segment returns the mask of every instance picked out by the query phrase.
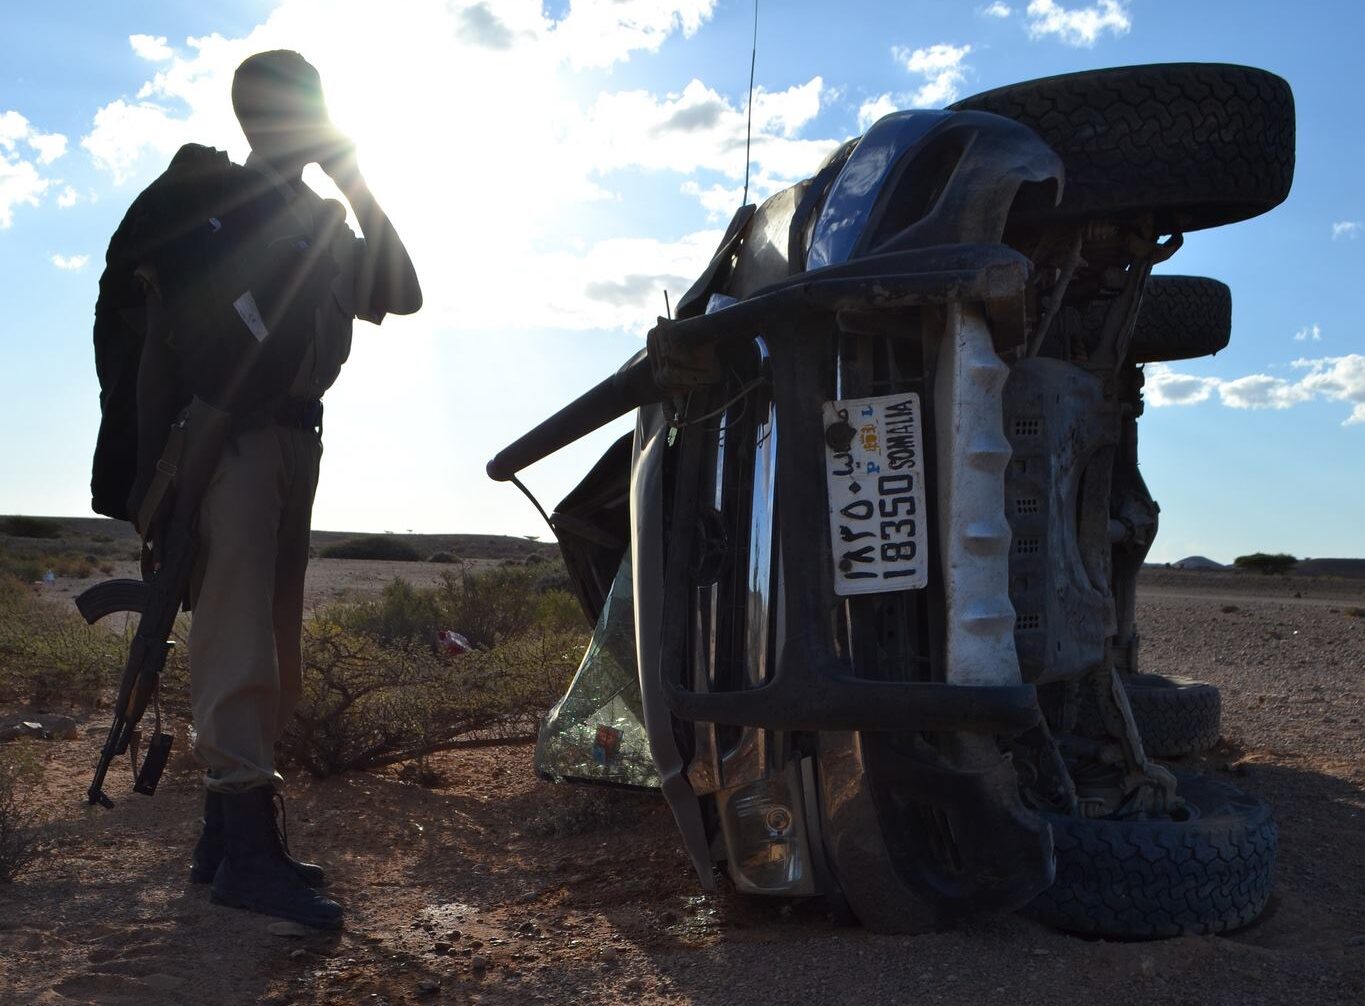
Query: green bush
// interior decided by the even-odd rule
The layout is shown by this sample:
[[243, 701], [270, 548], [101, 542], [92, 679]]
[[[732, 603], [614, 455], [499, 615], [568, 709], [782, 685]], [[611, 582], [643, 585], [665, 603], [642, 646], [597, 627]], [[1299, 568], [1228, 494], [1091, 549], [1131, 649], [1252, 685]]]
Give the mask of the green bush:
[[374, 535], [350, 539], [334, 544], [323, 549], [320, 554], [322, 558], [402, 561], [421, 561], [421, 556], [411, 544], [397, 536], [389, 535]]
[[428, 557], [427, 561], [431, 563], [444, 564], [450, 564], [459, 562], [459, 560], [453, 553], [445, 551], [439, 551]]
[[16, 537], [44, 539], [57, 539], [63, 536], [66, 529], [62, 523], [53, 519], [18, 515], [0, 516], [0, 533]]
[[378, 599], [328, 608], [327, 617], [342, 628], [369, 636], [384, 644], [432, 644], [441, 628], [463, 633], [476, 647], [489, 648], [538, 626], [552, 632], [581, 631], [583, 623], [573, 598], [564, 591], [541, 589], [541, 580], [534, 571], [515, 563], [478, 571], [462, 565], [442, 574], [440, 587], [416, 588], [400, 578], [388, 583]]
[[384, 644], [413, 643], [432, 643], [441, 626], [441, 610], [436, 591], [418, 589], [400, 578], [388, 582], [378, 599], [336, 606], [328, 610], [325, 616], [342, 628], [367, 635]]
[[1297, 563], [1298, 559], [1291, 555], [1282, 553], [1272, 554], [1258, 552], [1253, 554], [1236, 557], [1234, 561], [1235, 568], [1258, 572], [1264, 575], [1275, 575], [1289, 572]]
[[462, 633], [476, 646], [491, 646], [529, 628], [534, 623], [537, 600], [534, 579], [523, 567], [505, 565], [477, 573], [465, 568], [456, 573], [443, 573], [441, 593], [442, 614], [449, 620], [447, 627]]

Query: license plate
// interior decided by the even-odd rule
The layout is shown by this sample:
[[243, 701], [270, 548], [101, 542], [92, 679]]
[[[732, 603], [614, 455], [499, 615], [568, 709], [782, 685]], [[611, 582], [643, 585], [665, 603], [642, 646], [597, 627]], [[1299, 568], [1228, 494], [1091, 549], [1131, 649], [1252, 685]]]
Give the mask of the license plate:
[[826, 435], [826, 468], [834, 592], [842, 596], [922, 588], [927, 585], [927, 548], [925, 522], [924, 454], [920, 399], [916, 393], [826, 402], [822, 410]]

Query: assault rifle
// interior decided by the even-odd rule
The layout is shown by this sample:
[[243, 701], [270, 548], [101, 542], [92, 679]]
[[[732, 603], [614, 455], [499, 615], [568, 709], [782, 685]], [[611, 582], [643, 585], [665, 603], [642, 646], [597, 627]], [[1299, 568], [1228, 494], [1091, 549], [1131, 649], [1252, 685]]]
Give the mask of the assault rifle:
[[196, 534], [199, 505], [232, 430], [232, 415], [197, 398], [177, 418], [158, 468], [160, 505], [145, 507], [138, 523], [151, 556], [144, 556], [144, 580], [116, 579], [98, 583], [74, 599], [82, 616], [91, 624], [110, 613], [125, 611], [141, 614], [121, 680], [112, 723], [87, 794], [89, 803], [112, 808], [113, 802], [103, 791], [105, 776], [114, 758], [133, 748], [134, 792], [153, 796], [170, 752], [173, 735], [161, 731], [159, 702], [156, 707], [156, 729], [140, 768], [136, 763], [137, 729], [149, 703], [156, 701], [160, 676], [174, 643], [170, 636], [190, 582], [196, 554]]

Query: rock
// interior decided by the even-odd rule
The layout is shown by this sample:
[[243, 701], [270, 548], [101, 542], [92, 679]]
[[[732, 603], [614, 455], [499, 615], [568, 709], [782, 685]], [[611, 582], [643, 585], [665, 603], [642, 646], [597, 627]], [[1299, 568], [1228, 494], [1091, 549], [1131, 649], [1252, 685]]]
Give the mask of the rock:
[[615, 947], [607, 946], [602, 949], [600, 956], [604, 963], [610, 964], [614, 964], [618, 961], [619, 953]]
[[28, 718], [10, 718], [0, 724], [0, 743], [24, 737], [53, 740], [72, 740], [78, 738], [79, 734], [75, 720], [68, 716], [57, 714], [45, 714]]
[[624, 983], [624, 987], [627, 991], [634, 992], [641, 992], [644, 988], [644, 983], [642, 979], [638, 977], [632, 977]]
[[418, 988], [421, 993], [426, 994], [433, 994], [439, 991], [441, 987], [440, 981], [426, 977], [418, 982]]
[[49, 715], [41, 717], [41, 722], [45, 731], [46, 739], [63, 740], [75, 740], [78, 736], [77, 724], [73, 718], [63, 715]]
[[470, 962], [470, 969], [476, 972], [485, 972], [489, 963], [486, 957], [479, 955], [475, 955]]
[[307, 951], [301, 947], [290, 952], [290, 956], [292, 960], [299, 961], [305, 959], [307, 955]]
[[440, 941], [435, 943], [433, 948], [435, 953], [442, 956], [449, 954], [453, 946], [448, 942]]
[[1156, 967], [1154, 959], [1144, 955], [1140, 960], [1138, 970], [1142, 977], [1148, 979], [1154, 978], [1156, 974]]
[[296, 938], [309, 936], [310, 931], [306, 926], [290, 921], [282, 920], [268, 924], [267, 930], [271, 935]]
[[186, 979], [162, 973], [153, 973], [141, 978], [143, 984], [157, 992], [168, 993], [179, 990], [185, 983]]

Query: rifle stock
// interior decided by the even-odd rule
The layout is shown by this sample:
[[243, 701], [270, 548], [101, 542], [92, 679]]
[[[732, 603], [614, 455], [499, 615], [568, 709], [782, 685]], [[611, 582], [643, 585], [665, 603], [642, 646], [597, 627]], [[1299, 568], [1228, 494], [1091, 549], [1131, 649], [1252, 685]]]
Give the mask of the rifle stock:
[[[112, 723], [87, 794], [89, 803], [112, 807], [113, 803], [103, 790], [104, 780], [113, 759], [127, 751], [148, 704], [152, 701], [168, 655], [174, 644], [170, 637], [194, 569], [198, 509], [231, 431], [231, 414], [197, 399], [177, 420], [185, 435], [185, 447], [174, 480], [175, 499], [163, 529], [148, 529], [159, 564], [146, 582], [123, 579], [105, 581], [86, 590], [75, 601], [83, 617], [90, 623], [119, 610], [141, 614], [122, 675]], [[170, 736], [158, 731], [136, 780], [135, 792], [153, 795], [170, 748]]]

